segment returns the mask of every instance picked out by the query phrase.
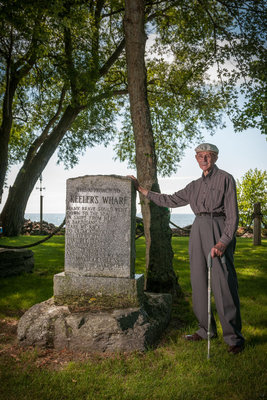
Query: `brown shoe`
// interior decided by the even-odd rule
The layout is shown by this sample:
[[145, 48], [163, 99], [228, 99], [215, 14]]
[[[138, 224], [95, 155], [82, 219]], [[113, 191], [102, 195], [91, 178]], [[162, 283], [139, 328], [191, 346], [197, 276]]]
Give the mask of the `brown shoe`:
[[194, 335], [186, 335], [184, 336], [185, 340], [192, 341], [200, 341], [204, 339], [196, 333], [192, 334]]
[[230, 346], [228, 347], [228, 351], [230, 354], [234, 354], [235, 355], [243, 351], [244, 349], [244, 345], [232, 345], [234, 346]]

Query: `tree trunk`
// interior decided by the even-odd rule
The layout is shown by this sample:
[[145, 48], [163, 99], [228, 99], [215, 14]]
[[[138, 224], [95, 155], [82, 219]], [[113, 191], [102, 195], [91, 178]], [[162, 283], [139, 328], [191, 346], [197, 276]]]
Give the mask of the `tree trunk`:
[[[124, 25], [126, 44], [126, 57], [128, 77], [128, 86], [130, 101], [130, 105], [136, 149], [136, 157], [137, 177], [143, 187], [149, 190], [159, 191], [159, 187], [157, 179], [157, 173], [155, 149], [148, 101], [147, 96], [147, 83], [146, 70], [144, 58], [146, 37], [144, 29], [144, 0], [125, 0], [125, 10]], [[144, 197], [140, 196], [146, 242], [146, 267], [147, 271], [146, 288], [149, 291], [178, 293], [179, 287], [172, 265], [173, 253], [171, 245], [171, 230], [169, 227], [169, 210], [155, 205], [151, 203]]]
[[78, 115], [81, 109], [68, 106], [58, 124], [44, 142], [37, 153], [31, 160], [24, 163], [17, 176], [13, 186], [10, 189], [9, 194], [1, 214], [3, 233], [6, 236], [15, 236], [20, 233], [23, 223], [24, 215], [28, 199], [37, 181], [64, 135]]
[[253, 235], [253, 244], [254, 246], [258, 246], [261, 245], [261, 222], [262, 218], [261, 207], [261, 203], [259, 202], [254, 204], [254, 216]]
[[2, 195], [5, 179], [6, 173], [8, 165], [8, 147], [13, 118], [12, 111], [12, 107], [14, 95], [17, 87], [18, 81], [10, 76], [10, 67], [8, 64], [6, 75], [6, 88], [4, 96], [2, 114], [2, 122], [0, 128], [0, 200]]
[[6, 173], [8, 165], [8, 146], [10, 134], [10, 130], [9, 126], [10, 124], [5, 118], [5, 121], [0, 128], [0, 204], [1, 202], [1, 198], [2, 196]]
[[[12, 59], [13, 48], [12, 47], [12, 37], [11, 39], [11, 43], [6, 54], [6, 72], [5, 81], [6, 81], [2, 112], [2, 122], [0, 128], [0, 203], [3, 190], [8, 164], [8, 147], [13, 119], [13, 115], [12, 110], [14, 98], [18, 85], [24, 77], [28, 74], [35, 62], [37, 46], [35, 37], [33, 34], [32, 41], [32, 45], [24, 56], [15, 63]], [[37, 19], [37, 24], [39, 24], [39, 19]]]

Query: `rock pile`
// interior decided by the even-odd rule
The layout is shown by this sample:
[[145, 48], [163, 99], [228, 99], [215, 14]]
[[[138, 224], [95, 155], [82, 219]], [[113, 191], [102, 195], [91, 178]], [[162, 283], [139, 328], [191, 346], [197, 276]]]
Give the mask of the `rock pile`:
[[[38, 235], [42, 234], [45, 235], [49, 235], [55, 231], [57, 227], [54, 224], [43, 221], [42, 226], [42, 232], [41, 230], [41, 226], [40, 222], [35, 222], [37, 221], [32, 222], [30, 219], [28, 220], [25, 219], [24, 222], [21, 232], [22, 235]], [[64, 230], [62, 228], [60, 231], [56, 233], [57, 235], [64, 234]]]
[[190, 232], [192, 225], [189, 225], [183, 228], [172, 228], [173, 236], [179, 236], [177, 237], [185, 236], [189, 236], [190, 234]]

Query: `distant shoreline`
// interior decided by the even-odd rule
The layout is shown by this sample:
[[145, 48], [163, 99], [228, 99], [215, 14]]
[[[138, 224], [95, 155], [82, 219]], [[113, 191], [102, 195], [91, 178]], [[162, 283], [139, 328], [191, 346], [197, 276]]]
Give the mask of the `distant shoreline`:
[[[195, 218], [195, 214], [184, 213], [186, 214], [178, 213], [171, 213], [170, 218], [171, 221], [180, 227], [185, 227], [192, 224]], [[54, 224], [56, 226], [60, 226], [63, 221], [65, 217], [65, 213], [44, 213], [43, 216], [43, 221]], [[36, 222], [40, 221], [40, 214], [38, 213], [25, 213], [24, 217], [25, 219], [29, 219], [33, 222], [37, 221]], [[141, 213], [138, 213], [137, 216], [141, 217]]]

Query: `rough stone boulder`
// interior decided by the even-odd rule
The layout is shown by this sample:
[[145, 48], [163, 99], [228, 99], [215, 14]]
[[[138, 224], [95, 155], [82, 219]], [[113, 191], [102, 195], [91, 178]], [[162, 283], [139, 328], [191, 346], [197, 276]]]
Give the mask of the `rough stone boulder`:
[[28, 249], [0, 249], [0, 277], [6, 277], [14, 275], [18, 275], [24, 272], [32, 272], [34, 265], [34, 256], [32, 251]]
[[55, 305], [53, 298], [33, 306], [23, 315], [18, 324], [18, 340], [21, 345], [26, 346], [33, 346], [60, 349], [68, 349], [73, 351], [100, 352], [133, 351], [137, 350], [143, 351], [149, 346], [155, 344], [168, 324], [170, 319], [172, 302], [172, 298], [170, 294], [159, 294], [145, 293], [145, 300], [143, 306], [138, 308], [117, 309], [101, 312], [86, 311], [76, 312], [71, 312], [69, 306], [59, 306]]

